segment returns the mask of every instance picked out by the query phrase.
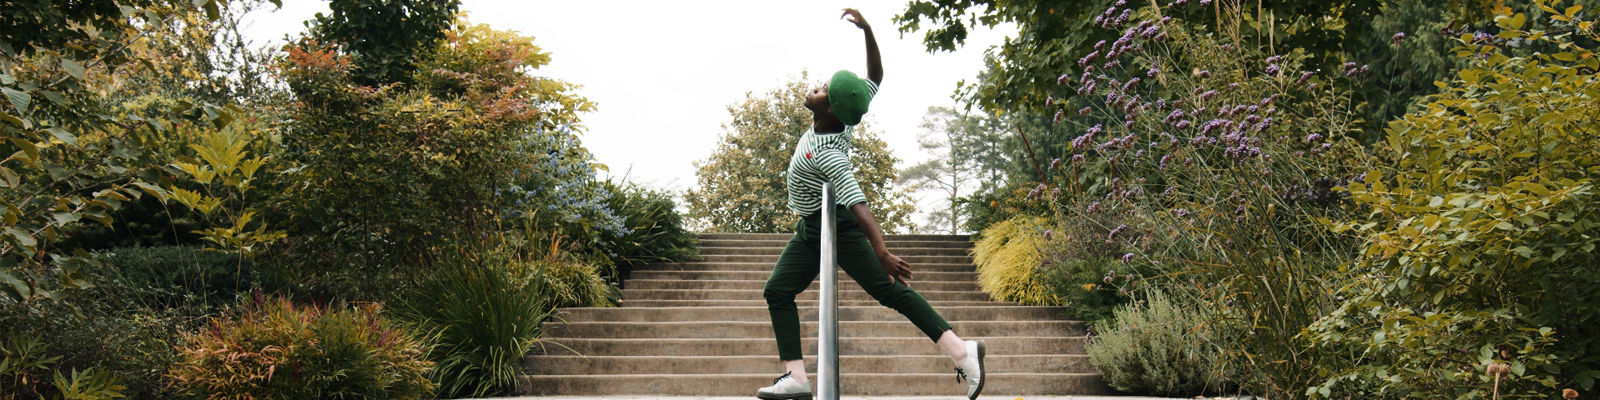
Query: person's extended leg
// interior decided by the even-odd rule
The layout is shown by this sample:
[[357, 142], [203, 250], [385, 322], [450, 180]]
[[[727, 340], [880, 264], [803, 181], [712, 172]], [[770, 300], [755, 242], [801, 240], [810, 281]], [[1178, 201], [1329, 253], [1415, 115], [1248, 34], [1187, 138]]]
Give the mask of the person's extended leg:
[[885, 273], [870, 243], [857, 225], [851, 213], [846, 210], [840, 213], [838, 224], [837, 258], [842, 269], [867, 292], [882, 305], [892, 308], [904, 315], [932, 341], [937, 342], [945, 332], [951, 330], [950, 326], [927, 302], [921, 295], [908, 286], [892, 281]]
[[969, 386], [967, 392], [969, 399], [976, 399], [982, 390], [985, 376], [983, 369], [984, 345], [977, 341], [965, 341], [955, 334], [946, 320], [931, 307], [923, 297], [909, 286], [895, 282], [886, 275], [870, 243], [855, 222], [851, 213], [843, 212], [839, 221], [838, 258], [840, 265], [855, 281], [881, 304], [894, 309], [906, 317], [926, 335], [943, 349], [955, 364], [958, 377]]
[[796, 224], [796, 234], [786, 246], [765, 285], [763, 293], [767, 303], [780, 358], [787, 373], [775, 380], [774, 385], [758, 390], [758, 397], [764, 399], [809, 399], [811, 395], [804, 363], [800, 335], [800, 325], [797, 307], [794, 300], [796, 296], [807, 288], [819, 272], [820, 257], [817, 239], [813, 230], [807, 228], [804, 219]]

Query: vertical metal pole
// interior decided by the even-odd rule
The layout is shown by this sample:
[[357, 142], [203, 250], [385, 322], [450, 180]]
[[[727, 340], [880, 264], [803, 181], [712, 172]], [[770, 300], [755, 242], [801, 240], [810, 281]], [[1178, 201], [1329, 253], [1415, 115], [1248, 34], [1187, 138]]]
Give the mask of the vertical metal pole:
[[837, 305], [836, 291], [837, 275], [835, 218], [832, 183], [824, 182], [822, 192], [820, 249], [820, 282], [818, 360], [818, 380], [817, 387], [818, 395], [821, 400], [836, 400], [840, 397], [838, 347], [838, 326], [836, 317]]

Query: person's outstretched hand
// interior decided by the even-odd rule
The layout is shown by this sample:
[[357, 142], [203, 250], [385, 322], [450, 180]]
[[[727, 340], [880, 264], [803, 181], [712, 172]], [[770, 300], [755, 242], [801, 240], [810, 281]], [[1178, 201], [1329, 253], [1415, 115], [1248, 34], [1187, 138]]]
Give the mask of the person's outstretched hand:
[[909, 280], [913, 278], [911, 268], [907, 262], [889, 252], [885, 251], [878, 254], [879, 261], [885, 272], [891, 280], [891, 282], [898, 281], [909, 287]]
[[852, 23], [861, 29], [869, 29], [870, 27], [866, 20], [862, 16], [858, 10], [851, 8], [845, 8], [841, 18]]

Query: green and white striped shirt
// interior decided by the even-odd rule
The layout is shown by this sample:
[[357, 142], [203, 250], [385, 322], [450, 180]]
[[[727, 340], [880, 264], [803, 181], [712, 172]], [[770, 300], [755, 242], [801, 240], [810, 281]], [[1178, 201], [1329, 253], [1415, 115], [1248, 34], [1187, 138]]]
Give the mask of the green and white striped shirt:
[[[849, 154], [853, 147], [851, 138], [855, 125], [848, 125], [841, 133], [820, 134], [809, 128], [798, 142], [786, 173], [786, 182], [788, 197], [788, 208], [796, 214], [807, 215], [821, 209], [821, 190], [823, 182], [833, 182], [836, 204], [850, 206], [867, 201], [854, 175], [856, 171]], [[875, 96], [879, 87], [868, 79], [869, 95]]]

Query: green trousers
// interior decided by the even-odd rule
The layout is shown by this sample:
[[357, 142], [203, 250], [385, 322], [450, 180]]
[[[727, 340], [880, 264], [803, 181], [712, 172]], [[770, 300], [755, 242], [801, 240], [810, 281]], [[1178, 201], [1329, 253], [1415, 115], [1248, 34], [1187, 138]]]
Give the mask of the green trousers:
[[[803, 218], [795, 224], [796, 233], [786, 246], [764, 288], [764, 296], [768, 305], [774, 332], [778, 345], [780, 360], [796, 360], [802, 358], [799, 318], [795, 299], [820, 273], [820, 229], [821, 217], [819, 211]], [[850, 210], [842, 205], [836, 208], [837, 260], [842, 269], [876, 300], [883, 305], [894, 309], [906, 317], [933, 341], [937, 341], [940, 336], [951, 327], [927, 302], [920, 294], [904, 284], [892, 281], [884, 272], [869, 241]]]

